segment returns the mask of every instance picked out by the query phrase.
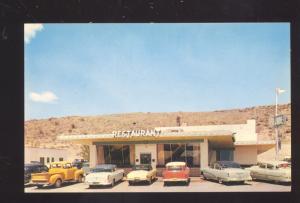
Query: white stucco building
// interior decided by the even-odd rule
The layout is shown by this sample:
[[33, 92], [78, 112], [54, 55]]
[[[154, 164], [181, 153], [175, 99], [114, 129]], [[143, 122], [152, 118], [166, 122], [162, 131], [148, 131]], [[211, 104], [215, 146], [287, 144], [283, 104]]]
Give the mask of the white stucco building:
[[168, 127], [157, 127], [148, 131], [147, 129], [135, 131], [118, 131], [117, 128], [115, 132], [107, 134], [68, 135], [62, 135], [58, 136], [59, 140], [69, 141], [75, 143], [85, 144], [90, 146], [90, 165], [94, 166], [98, 164], [112, 163], [125, 168], [131, 165], [138, 164], [150, 164], [155, 168], [163, 167], [167, 162], [174, 161], [184, 161], [192, 168], [199, 168], [208, 166], [211, 163], [218, 160], [230, 160], [235, 161], [243, 165], [248, 165], [257, 164], [257, 155], [276, 146], [274, 140], [266, 141], [259, 141], [256, 132], [256, 120], [247, 120], [244, 124], [222, 125], [186, 126]]
[[25, 154], [24, 159], [25, 163], [35, 162], [39, 162], [45, 164], [50, 164], [51, 162], [58, 161], [64, 161], [68, 160], [68, 151], [65, 149], [61, 149], [43, 148], [25, 147]]

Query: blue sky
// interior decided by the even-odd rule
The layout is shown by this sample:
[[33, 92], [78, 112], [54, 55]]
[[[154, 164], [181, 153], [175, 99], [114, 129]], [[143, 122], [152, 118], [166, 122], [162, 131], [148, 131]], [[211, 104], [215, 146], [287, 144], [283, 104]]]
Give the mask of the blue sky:
[[218, 23], [160, 24], [150, 24], [44, 24], [37, 28], [32, 28], [29, 41], [25, 35], [25, 120], [76, 115], [96, 115], [131, 112], [149, 112], [206, 111], [247, 107], [259, 105], [269, 105], [275, 103], [275, 88], [279, 87], [287, 91], [279, 96], [279, 103], [290, 103], [290, 27], [288, 23]]

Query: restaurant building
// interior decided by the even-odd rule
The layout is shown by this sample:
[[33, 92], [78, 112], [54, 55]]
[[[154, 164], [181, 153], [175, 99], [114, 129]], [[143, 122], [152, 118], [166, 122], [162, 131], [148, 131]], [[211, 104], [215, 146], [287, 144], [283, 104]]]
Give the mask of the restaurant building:
[[256, 120], [247, 120], [244, 124], [187, 126], [165, 127], [159, 127], [149, 130], [117, 131], [107, 134], [62, 135], [58, 136], [59, 140], [69, 141], [82, 144], [89, 145], [90, 153], [90, 162], [91, 168], [97, 164], [115, 164], [119, 167], [124, 168], [128, 168], [132, 165], [137, 164], [150, 164], [155, 168], [162, 168], [167, 163], [171, 161], [184, 161], [191, 169], [195, 168], [199, 172], [199, 168], [206, 167], [211, 163], [218, 160], [231, 160], [239, 163], [242, 165], [251, 165], [257, 163], [257, 155], [275, 147], [275, 141], [259, 141], [256, 132]]

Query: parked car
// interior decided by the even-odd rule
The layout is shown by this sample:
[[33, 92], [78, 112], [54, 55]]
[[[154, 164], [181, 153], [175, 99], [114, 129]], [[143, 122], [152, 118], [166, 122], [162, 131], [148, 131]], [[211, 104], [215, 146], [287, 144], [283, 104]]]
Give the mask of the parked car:
[[64, 161], [60, 161], [62, 162], [52, 162], [50, 165], [49, 172], [37, 173], [31, 175], [32, 184], [36, 185], [37, 187], [50, 186], [54, 185], [56, 187], [61, 187], [62, 184], [66, 182], [82, 182], [83, 180], [83, 170], [79, 169], [78, 168], [73, 166], [70, 162]]
[[88, 175], [90, 172], [90, 167], [89, 162], [86, 162], [82, 164], [82, 169], [84, 173], [84, 176]]
[[163, 172], [163, 179], [164, 185], [165, 185], [170, 182], [185, 182], [187, 185], [190, 179], [189, 176], [190, 170], [187, 166], [185, 162], [170, 162], [166, 164], [166, 167], [164, 171]]
[[291, 167], [289, 163], [284, 161], [265, 161], [267, 162], [263, 162], [257, 163], [259, 164], [246, 169], [249, 170], [252, 177], [252, 179], [265, 180], [269, 181], [282, 182], [291, 182]]
[[102, 165], [97, 165], [96, 167], [91, 169], [89, 174], [85, 177], [85, 183], [89, 185], [91, 187], [98, 185], [111, 185], [112, 188], [114, 186], [116, 182], [121, 181], [125, 175], [124, 170], [122, 169], [117, 170], [116, 165], [110, 164], [100, 164]]
[[83, 159], [75, 159], [72, 163], [73, 166], [79, 168], [77, 169], [81, 169], [83, 166], [83, 164], [87, 163], [87, 161]]
[[201, 173], [204, 179], [209, 179], [216, 180], [220, 183], [226, 182], [226, 183], [230, 182], [243, 183], [246, 181], [248, 181], [252, 180], [251, 175], [250, 177], [250, 172], [241, 168], [241, 167], [238, 163], [231, 161], [218, 161], [213, 163], [208, 167], [201, 169]]
[[131, 185], [136, 182], [140, 182], [145, 181], [149, 184], [151, 184], [156, 178], [156, 169], [153, 169], [151, 165], [149, 164], [145, 165], [136, 165], [132, 168], [133, 170], [129, 173], [127, 175], [127, 180], [129, 184], [130, 185]]
[[38, 162], [37, 163], [33, 163], [25, 164], [24, 167], [24, 184], [26, 184], [30, 183], [31, 179], [31, 174], [36, 173], [48, 172], [48, 167], [43, 164], [42, 164]]

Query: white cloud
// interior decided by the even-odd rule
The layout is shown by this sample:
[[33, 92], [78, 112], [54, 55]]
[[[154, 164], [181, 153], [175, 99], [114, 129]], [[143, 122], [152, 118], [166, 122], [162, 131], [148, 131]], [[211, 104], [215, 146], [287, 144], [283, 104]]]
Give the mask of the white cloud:
[[50, 103], [55, 101], [59, 98], [52, 92], [48, 91], [40, 93], [33, 92], [30, 92], [30, 96], [29, 94], [31, 100], [35, 102], [37, 102]]
[[29, 43], [31, 39], [35, 37], [37, 31], [41, 31], [43, 29], [43, 25], [41, 24], [25, 24], [24, 27], [24, 39], [26, 44], [28, 44]]

